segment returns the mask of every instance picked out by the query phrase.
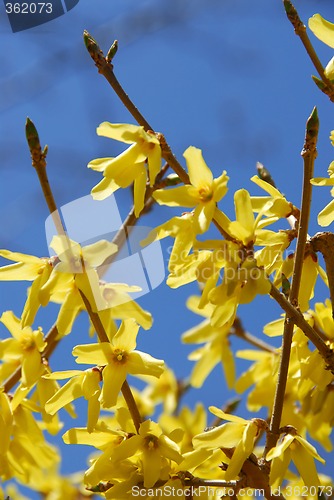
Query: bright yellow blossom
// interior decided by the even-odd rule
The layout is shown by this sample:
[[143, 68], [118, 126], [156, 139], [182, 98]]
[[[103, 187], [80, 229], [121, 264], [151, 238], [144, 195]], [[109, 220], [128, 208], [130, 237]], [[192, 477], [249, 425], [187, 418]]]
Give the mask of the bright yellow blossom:
[[332, 305], [330, 300], [326, 299], [324, 303], [316, 303], [314, 307], [314, 312], [312, 315], [315, 321], [316, 326], [321, 329], [330, 340], [334, 340], [334, 321], [332, 315]]
[[211, 171], [206, 164], [204, 160], [200, 149], [190, 146], [183, 154], [187, 164], [190, 182], [192, 184], [169, 189], [159, 189], [154, 192], [153, 197], [159, 204], [173, 206], [196, 207], [193, 215], [195, 228], [196, 233], [203, 233], [208, 230], [210, 224], [215, 213], [217, 202], [221, 200], [225, 195], [227, 191], [227, 183], [229, 179], [225, 170], [219, 178], [214, 179]]
[[303, 438], [291, 427], [291, 432], [287, 432], [282, 435], [277, 445], [269, 451], [266, 457], [267, 461], [271, 461], [270, 483], [273, 487], [277, 487], [281, 485], [284, 479], [291, 460], [293, 461], [306, 486], [318, 486], [320, 483], [314, 462], [314, 458], [323, 463], [326, 463], [318, 454], [315, 448]]
[[153, 486], [159, 478], [163, 468], [167, 465], [169, 459], [179, 464], [182, 460], [182, 456], [180, 453], [178, 445], [164, 434], [157, 424], [149, 420], [145, 420], [140, 426], [138, 435], [134, 435], [120, 444], [114, 451], [113, 457], [117, 462], [138, 454], [142, 464], [144, 480], [144, 487], [149, 488]]
[[189, 213], [186, 213], [179, 217], [174, 217], [163, 224], [153, 229], [145, 239], [141, 241], [141, 245], [148, 245], [154, 241], [162, 239], [169, 236], [175, 238], [174, 244], [169, 257], [168, 269], [171, 273], [177, 266], [183, 265], [190, 252], [196, 238], [196, 232], [194, 226], [194, 221], [193, 214]]
[[38, 379], [44, 370], [41, 355], [46, 346], [41, 328], [33, 331], [31, 327], [27, 326], [22, 329], [20, 321], [11, 311], [7, 311], [2, 314], [0, 320], [6, 327], [12, 335], [13, 338], [10, 338], [0, 341], [0, 358], [5, 361], [20, 360], [22, 367], [22, 384], [27, 387], [31, 387]]
[[[184, 405], [178, 415], [171, 415], [163, 414], [159, 420], [159, 424], [165, 433], [168, 435], [172, 434], [175, 441], [179, 444], [182, 454], [190, 452], [194, 450], [192, 440], [195, 435], [200, 433], [207, 427], [207, 420], [205, 408], [201, 403], [198, 403], [193, 411], [189, 410], [191, 409]], [[180, 440], [176, 439], [176, 430], [181, 431], [179, 432]]]
[[108, 122], [104, 122], [97, 129], [97, 134], [106, 137], [131, 145], [127, 150], [115, 158], [99, 158], [91, 161], [88, 165], [89, 168], [103, 173], [104, 179], [93, 188], [91, 193], [94, 199], [103, 200], [121, 187], [124, 188], [130, 186], [134, 181], [134, 196], [135, 214], [138, 218], [144, 206], [144, 200], [146, 188], [147, 175], [145, 164], [148, 163], [148, 169], [150, 186], [153, 186], [156, 177], [160, 169], [161, 163], [161, 150], [159, 141], [153, 133], [147, 132], [140, 126], [125, 124], [112, 124]]
[[226, 325], [231, 326], [235, 318], [238, 305], [249, 303], [259, 294], [263, 295], [269, 293], [271, 285], [264, 269], [257, 266], [256, 259], [249, 255], [243, 262], [239, 257], [239, 261], [231, 262], [225, 268], [223, 279], [221, 284], [209, 292], [209, 300], [215, 307], [211, 319], [211, 324], [218, 327]]
[[36, 314], [40, 306], [39, 291], [49, 278], [52, 271], [53, 263], [53, 258], [40, 258], [30, 255], [4, 250], [0, 250], [0, 256], [17, 263], [6, 266], [0, 267], [0, 281], [22, 280], [33, 281], [32, 285], [28, 292], [28, 296], [22, 315], [21, 322], [23, 327], [32, 325]]
[[134, 470], [134, 465], [125, 460], [121, 465], [116, 467], [115, 461], [111, 462], [115, 448], [116, 448], [125, 440], [128, 433], [135, 433], [135, 429], [133, 425], [129, 428], [125, 427], [125, 430], [121, 430], [125, 424], [117, 418], [111, 426], [104, 422], [99, 422], [92, 432], [88, 432], [87, 428], [73, 428], [69, 430], [63, 435], [63, 439], [66, 444], [88, 445], [93, 446], [97, 449], [103, 452], [91, 461], [91, 465], [85, 474], [85, 483], [91, 486], [97, 485], [100, 481], [105, 481], [118, 479], [125, 480]]
[[191, 385], [195, 387], [201, 387], [207, 377], [217, 364], [221, 363], [223, 368], [228, 388], [232, 388], [235, 380], [235, 369], [233, 353], [231, 351], [228, 336], [230, 329], [230, 324], [218, 327], [211, 325], [211, 319], [214, 309], [214, 304], [207, 304], [204, 308], [199, 308], [200, 301], [199, 297], [192, 296], [188, 299], [187, 306], [192, 311], [207, 318], [199, 324], [187, 331], [182, 336], [183, 343], [205, 343], [205, 345], [196, 350], [188, 356], [188, 359], [197, 361], [190, 378]]
[[[262, 228], [276, 220], [271, 218], [263, 218], [266, 211], [272, 208], [274, 201], [270, 200], [264, 203], [255, 219], [253, 212], [252, 199], [248, 191], [244, 189], [239, 189], [234, 194], [234, 200], [236, 220], [232, 221], [222, 212], [217, 209], [215, 217], [218, 223], [225, 232], [230, 235], [232, 239], [236, 240], [246, 247], [253, 244], [264, 246], [270, 246], [285, 242], [287, 238], [284, 233], [276, 233]], [[288, 209], [291, 209], [290, 204]]]
[[123, 321], [119, 329], [112, 339], [111, 343], [103, 342], [96, 344], [78, 345], [73, 350], [73, 355], [77, 357], [76, 363], [92, 364], [104, 366], [102, 373], [103, 381], [103, 387], [100, 399], [103, 408], [109, 408], [115, 405], [117, 401], [117, 397], [122, 385], [126, 378], [127, 374], [142, 374], [152, 375], [158, 377], [162, 374], [164, 362], [154, 358], [148, 354], [134, 350], [136, 346], [136, 338], [139, 328], [138, 324], [133, 320], [129, 319]]
[[105, 283], [100, 280], [97, 270], [103, 262], [117, 251], [117, 246], [105, 240], [101, 240], [93, 244], [82, 247], [77, 243], [64, 237], [55, 236], [50, 245], [57, 254], [59, 262], [55, 266], [48, 280], [41, 289], [40, 296], [43, 306], [51, 300], [62, 304], [57, 319], [57, 327], [60, 335], [68, 334], [71, 330], [73, 322], [80, 311], [85, 309], [80, 291], [85, 295], [93, 310], [99, 314], [103, 324], [109, 323], [111, 318], [123, 319], [134, 318], [143, 328], [148, 329], [152, 324], [152, 316], [144, 310], [130, 297], [129, 293], [139, 291], [140, 287], [127, 285], [123, 283]]
[[54, 372], [44, 376], [46, 379], [57, 380], [69, 378], [70, 380], [55, 393], [45, 404], [45, 410], [52, 415], [71, 402], [78, 398], [83, 397], [88, 401], [88, 406], [87, 429], [90, 433], [94, 428], [98, 420], [100, 412], [100, 408], [99, 397], [101, 392], [99, 383], [101, 379], [100, 371], [97, 369], [89, 369], [85, 371], [75, 370], [71, 370], [59, 372]]
[[260, 187], [270, 195], [270, 197], [262, 197], [252, 196], [251, 199], [252, 207], [255, 212], [262, 212], [268, 216], [273, 216], [279, 218], [285, 217], [285, 218], [289, 217], [292, 212], [293, 208], [292, 203], [288, 202], [279, 190], [256, 175], [249, 179]]
[[5, 446], [0, 451], [0, 476], [2, 480], [7, 480], [14, 476], [20, 481], [25, 483], [29, 482], [31, 474], [35, 468], [46, 468], [58, 462], [59, 458], [55, 449], [45, 441], [43, 434], [31, 411], [30, 406], [34, 406], [28, 402], [24, 402], [14, 410], [4, 400], [3, 395], [0, 401], [2, 418], [0, 419], [1, 431], [1, 445]]
[[228, 481], [237, 478], [245, 461], [253, 451], [255, 444], [255, 440], [261, 429], [265, 424], [261, 419], [246, 420], [240, 417], [224, 413], [223, 411], [213, 406], [208, 409], [216, 416], [229, 422], [194, 437], [193, 442], [195, 448], [214, 449], [221, 448], [221, 450], [234, 448], [233, 454], [225, 473], [224, 479]]
[[163, 402], [164, 412], [169, 414], [175, 411], [178, 401], [179, 389], [179, 385], [173, 370], [166, 366], [162, 375], [158, 379], [155, 377], [139, 377], [149, 382], [142, 392], [141, 396], [156, 405]]

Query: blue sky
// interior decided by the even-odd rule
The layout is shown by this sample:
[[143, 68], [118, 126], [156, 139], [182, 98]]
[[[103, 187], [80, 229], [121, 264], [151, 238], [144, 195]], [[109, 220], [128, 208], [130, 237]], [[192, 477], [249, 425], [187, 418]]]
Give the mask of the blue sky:
[[[280, 2], [237, 0], [149, 0], [140, 2], [131, 0], [80, 0], [77, 6], [67, 14], [41, 26], [13, 34], [1, 4], [0, 9], [0, 38], [2, 43], [0, 89], [0, 121], [1, 179], [0, 215], [2, 226], [0, 248], [43, 256], [48, 254], [44, 225], [48, 214], [25, 143], [24, 126], [27, 115], [36, 123], [42, 143], [49, 144], [48, 167], [49, 177], [59, 206], [87, 195], [101, 177], [85, 167], [92, 158], [119, 154], [119, 145], [96, 135], [95, 130], [102, 121], [133, 122], [106, 82], [97, 72], [82, 42], [82, 31], [87, 28], [106, 52], [114, 38], [119, 40], [119, 50], [115, 60], [115, 72], [125, 89], [155, 129], [164, 133], [173, 150], [181, 161], [183, 152], [190, 144], [201, 148], [205, 159], [216, 175], [226, 169], [230, 177], [229, 190], [223, 208], [232, 216], [233, 191], [244, 186], [254, 195], [260, 192], [249, 180], [255, 172], [256, 161], [260, 161], [269, 168], [277, 185], [293, 203], [299, 206], [302, 174], [301, 152], [304, 137], [305, 123], [314, 105], [318, 106], [320, 120], [319, 153], [315, 168], [317, 177], [325, 174], [334, 152], [327, 136], [334, 127], [332, 107], [327, 97], [318, 91], [310, 77], [314, 70], [286, 17]], [[188, 375], [192, 364], [185, 359], [191, 348], [181, 345], [179, 338], [182, 332], [197, 323], [199, 319], [185, 309], [185, 299], [197, 290], [195, 285], [172, 291], [163, 284], [140, 301], [155, 316], [152, 331], [141, 333], [139, 348], [167, 361], [182, 378]], [[239, 309], [246, 329], [261, 337], [264, 323], [279, 317], [280, 309], [268, 298], [249, 305]], [[219, 366], [206, 382], [203, 391], [190, 391], [186, 401], [193, 406], [199, 400], [219, 406], [230, 397]], [[13, 309], [20, 316], [25, 298], [25, 284], [0, 283], [1, 310]], [[53, 369], [64, 369], [71, 360], [68, 350], [82, 339], [81, 330], [86, 328], [87, 321], [80, 317], [72, 335], [51, 359]], [[316, 12], [333, 19], [333, 8], [327, 0], [300, 0], [295, 3], [304, 22]], [[310, 234], [320, 231], [315, 215], [330, 201], [329, 188], [314, 189]], [[143, 225], [153, 227], [179, 211], [156, 206], [142, 221]], [[37, 317], [46, 331], [53, 322], [57, 309], [52, 307]], [[127, 194], [119, 194], [117, 200], [122, 217], [129, 211], [131, 200]], [[331, 50], [312, 38], [324, 65], [331, 58]], [[73, 472], [73, 458], [77, 452], [66, 448], [63, 472]], [[163, 244], [165, 260], [172, 240]], [[326, 297], [326, 291], [320, 289], [320, 299]], [[78, 461], [74, 467], [84, 467], [84, 461]], [[239, 373], [249, 364], [242, 362]], [[247, 347], [236, 342], [237, 349]]]

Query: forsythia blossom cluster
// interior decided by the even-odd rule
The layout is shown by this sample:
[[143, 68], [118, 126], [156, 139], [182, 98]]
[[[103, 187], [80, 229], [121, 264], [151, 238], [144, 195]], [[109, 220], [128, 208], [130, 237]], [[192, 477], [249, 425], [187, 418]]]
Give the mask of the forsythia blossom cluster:
[[[241, 188], [233, 194], [234, 216], [227, 211], [228, 175], [220, 164], [216, 177], [206, 163], [201, 150], [191, 145], [183, 153], [190, 183], [176, 186], [160, 176], [163, 153], [158, 134], [139, 126], [104, 122], [97, 129], [97, 134], [129, 145], [119, 156], [91, 160], [88, 167], [104, 176], [90, 192], [97, 203], [121, 188], [133, 186], [134, 214], [138, 218], [149, 200], [173, 208], [173, 216], [155, 228], [140, 244], [144, 247], [162, 238], [172, 238], [173, 244], [169, 257], [167, 285], [174, 289], [194, 282], [198, 287], [198, 294], [188, 297], [187, 308], [201, 318], [200, 322], [183, 333], [182, 342], [197, 345], [188, 358], [195, 363], [187, 380], [178, 380], [176, 373], [161, 360], [136, 348], [143, 330], [151, 329], [153, 318], [130, 295], [141, 290], [137, 283], [109, 283], [102, 280], [101, 266], [115, 257], [120, 248], [113, 242], [105, 239], [83, 246], [63, 234], [54, 235], [51, 244], [53, 257], [39, 257], [0, 249], [0, 257], [9, 261], [0, 268], [0, 281], [30, 281], [23, 312], [18, 316], [12, 311], [3, 311], [0, 321], [10, 335], [0, 341], [0, 475], [3, 482], [12, 479], [41, 493], [46, 500], [77, 499], [96, 495], [113, 500], [132, 499], [135, 490], [143, 498], [150, 498], [159, 487], [159, 497], [167, 498], [169, 491], [178, 491], [184, 500], [189, 497], [189, 489], [208, 484], [211, 488], [198, 490], [201, 500], [216, 500], [225, 486], [233, 487], [234, 497], [250, 496], [258, 484], [269, 497], [271, 488], [287, 488], [298, 483], [311, 489], [331, 484], [331, 479], [318, 474], [315, 461], [325, 463], [315, 446], [332, 451], [331, 432], [334, 421], [334, 379], [319, 351], [314, 349], [299, 326], [294, 326], [282, 416], [275, 443], [264, 453], [264, 439], [268, 433], [278, 376], [280, 349], [271, 344], [271, 339], [283, 335], [285, 318], [280, 317], [265, 325], [256, 336], [246, 332], [238, 315], [239, 308], [261, 296], [265, 305], [273, 286], [280, 287], [287, 301], [295, 257], [294, 251], [286, 252], [297, 235], [300, 211], [267, 179], [256, 176], [251, 178], [257, 195]], [[328, 348], [334, 349], [334, 324], [331, 301], [310, 304], [319, 275], [328, 285], [328, 278], [310, 244], [305, 251], [297, 309], [307, 325], [317, 331]], [[185, 390], [203, 387], [213, 369], [221, 364], [227, 388], [245, 396], [247, 415], [261, 411], [264, 418], [234, 416], [237, 404], [226, 403], [221, 385], [215, 394], [216, 406], [209, 406], [210, 418], [201, 402], [193, 410], [182, 401]], [[59, 471], [60, 456], [57, 449], [47, 441], [47, 434], [57, 434], [62, 430], [65, 444], [90, 446], [94, 449], [83, 478], [62, 476]], [[72, 359], [80, 368], [55, 371], [49, 358], [54, 348], [68, 334], [73, 342]], [[334, 48], [334, 26], [317, 14], [309, 22], [309, 27], [319, 39]], [[39, 325], [39, 310], [50, 303], [60, 305], [54, 325], [47, 334]], [[79, 412], [86, 425], [63, 429], [62, 410], [75, 419], [77, 402], [86, 400], [86, 410]], [[90, 324], [87, 332], [80, 330], [80, 342], [72, 332], [77, 316], [84, 311], [88, 313]], [[327, 227], [334, 219], [333, 200], [318, 215], [319, 224]], [[334, 186], [334, 165], [333, 161], [328, 168], [329, 178], [314, 178], [311, 183], [318, 186]], [[0, 491], [0, 498], [25, 499], [12, 484]], [[252, 344], [252, 348], [234, 351], [236, 336]], [[236, 357], [250, 363], [243, 373], [237, 375]], [[326, 67], [327, 78], [334, 80], [334, 57]], [[140, 385], [129, 385], [129, 376], [140, 378]], [[334, 146], [334, 130], [330, 136]]]

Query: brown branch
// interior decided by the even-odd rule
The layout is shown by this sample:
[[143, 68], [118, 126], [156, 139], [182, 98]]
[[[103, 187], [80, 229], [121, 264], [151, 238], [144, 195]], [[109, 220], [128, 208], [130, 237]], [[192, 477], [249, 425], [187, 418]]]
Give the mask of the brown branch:
[[[46, 168], [46, 148], [42, 154], [38, 134], [34, 125], [28, 118], [26, 126], [26, 132], [28, 143], [32, 158], [33, 164], [37, 172], [45, 199], [47, 203], [51, 215], [56, 214], [56, 227], [60, 232], [60, 234], [66, 234], [59, 216], [57, 207], [48, 178]], [[86, 309], [101, 342], [109, 342], [109, 339], [98, 314], [93, 311], [89, 302], [80, 289], [79, 291]], [[123, 384], [121, 389], [126, 402], [135, 425], [137, 432], [142, 421], [138, 409], [127, 381], [126, 380]], [[68, 248], [71, 248], [70, 243]]]
[[[118, 248], [118, 252], [125, 243], [133, 227], [137, 224], [138, 219], [135, 215], [134, 208], [134, 204], [129, 213], [124, 221], [122, 225], [117, 232], [112, 241]], [[163, 177], [167, 171], [169, 167], [167, 162], [162, 168], [156, 178], [155, 184], [151, 187], [147, 184], [145, 195], [145, 204], [142, 213], [145, 213], [156, 202], [152, 196], [153, 192], [158, 188], [162, 181]], [[101, 272], [101, 276], [105, 274], [107, 270], [106, 266], [109, 266], [114, 260], [117, 254], [113, 254], [105, 259], [105, 261], [100, 265]]]
[[241, 321], [239, 317], [236, 317], [234, 321], [231, 333], [240, 338], [244, 340], [250, 344], [260, 349], [273, 354], [277, 354], [277, 349], [246, 331], [243, 326]]
[[[139, 432], [139, 428], [142, 421], [137, 405], [135, 401], [130, 387], [127, 381], [125, 380], [121, 388], [122, 393], [124, 398], [126, 402], [135, 426], [137, 432]], [[81, 296], [88, 314], [90, 318], [98, 336], [100, 342], [109, 342], [109, 339], [107, 335], [98, 313], [94, 312], [88, 300], [85, 296], [83, 292], [79, 290]]]
[[271, 286], [270, 294], [292, 320], [294, 324], [300, 328], [317, 349], [324, 360], [326, 365], [326, 369], [330, 370], [334, 375], [334, 351], [328, 347], [328, 345], [323, 341], [321, 337], [317, 332], [305, 319], [302, 313], [292, 305], [280, 291], [273, 285]]
[[50, 187], [46, 171], [46, 158], [48, 150], [47, 146], [42, 150], [37, 130], [31, 119], [27, 118], [26, 125], [26, 136], [32, 160], [32, 165], [35, 169], [38, 176], [45, 200], [47, 204], [50, 213], [53, 219], [56, 229], [59, 234], [65, 234], [64, 228]]
[[[290, 293], [287, 301], [294, 309], [298, 307], [298, 299], [303, 263], [304, 259], [311, 202], [312, 186], [310, 181], [313, 176], [314, 161], [317, 155], [316, 145], [318, 136], [319, 122], [316, 108], [315, 107], [307, 121], [305, 140], [303, 149], [301, 153], [304, 161], [304, 167], [303, 186], [301, 207], [296, 248]], [[291, 350], [291, 346], [295, 321], [293, 317], [287, 313], [285, 319], [282, 344], [281, 356], [271, 421], [264, 453], [264, 457], [268, 452], [276, 443], [278, 438], [288, 374]], [[302, 313], [296, 309], [297, 312], [303, 317]], [[314, 331], [317, 339], [321, 340]]]
[[[190, 184], [189, 176], [177, 159], [173, 153], [163, 134], [154, 132], [153, 128], [142, 115], [126, 93], [118, 81], [114, 73], [113, 66], [110, 60], [105, 56], [94, 38], [85, 30], [83, 36], [86, 47], [95, 64], [98, 69], [98, 72], [104, 76], [115, 92], [123, 104], [128, 110], [136, 121], [143, 127], [145, 131], [150, 131], [155, 133], [160, 143], [162, 157], [174, 171], [182, 181], [185, 184]], [[233, 238], [221, 228], [220, 225], [214, 217], [213, 222], [223, 237], [228, 240], [233, 240]]]

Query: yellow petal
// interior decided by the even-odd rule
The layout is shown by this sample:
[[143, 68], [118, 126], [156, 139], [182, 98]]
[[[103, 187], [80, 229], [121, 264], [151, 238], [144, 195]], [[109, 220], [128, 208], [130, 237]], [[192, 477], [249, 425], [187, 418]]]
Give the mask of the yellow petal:
[[334, 48], [334, 24], [326, 20], [319, 14], [314, 14], [309, 20], [308, 25], [310, 29], [316, 37], [324, 43], [333, 48]]
[[296, 439], [300, 445], [301, 445], [307, 450], [308, 454], [322, 463], [325, 464], [325, 460], [318, 454], [316, 448], [313, 446], [305, 439], [298, 435], [297, 434]]
[[134, 144], [112, 160], [106, 168], [104, 172], [104, 177], [111, 178], [120, 186], [124, 188], [129, 186], [141, 172], [143, 168], [143, 163], [146, 159], [146, 156], [138, 144]]
[[160, 170], [161, 164], [161, 150], [160, 145], [154, 145], [150, 152], [148, 156], [148, 164], [149, 174], [150, 186], [152, 187], [154, 184], [156, 177]]
[[254, 218], [252, 209], [250, 196], [248, 191], [244, 189], [239, 189], [241, 190], [236, 191], [234, 195], [234, 200], [236, 216], [236, 219], [239, 223], [246, 231], [248, 235], [248, 238], [252, 238], [254, 229]]
[[293, 441], [294, 441], [295, 437], [289, 434], [287, 434], [279, 442], [275, 447], [271, 448], [267, 454], [266, 458], [268, 461], [273, 459], [274, 458], [279, 457], [284, 454], [284, 453], [289, 447]]
[[110, 163], [110, 162], [114, 160], [114, 158], [108, 157], [104, 158], [99, 158], [95, 159], [88, 163], [87, 167], [90, 168], [95, 171], [104, 172], [104, 171]]
[[82, 371], [79, 376], [76, 376], [72, 378], [53, 395], [47, 402], [45, 406], [46, 413], [53, 415], [62, 408], [76, 399], [82, 397], [83, 393], [81, 387], [81, 379], [83, 375]]
[[127, 370], [126, 364], [108, 364], [104, 369], [102, 374], [103, 378], [103, 383], [102, 392], [100, 396], [100, 401], [103, 408], [110, 408], [116, 405], [118, 396], [122, 386], [126, 378]]
[[325, 74], [329, 80], [334, 80], [334, 56], [328, 63], [325, 69]]
[[229, 178], [226, 173], [226, 171], [223, 171], [222, 175], [217, 178], [213, 180], [213, 184], [214, 188], [213, 187], [214, 193], [214, 201], [217, 202], [219, 201], [224, 197], [228, 190], [227, 185]]
[[206, 203], [200, 203], [196, 208], [194, 214], [194, 229], [196, 233], [202, 234], [208, 230], [213, 217], [215, 212], [216, 206], [215, 202], [212, 200]]
[[25, 280], [30, 281], [34, 280], [38, 275], [41, 268], [41, 264], [28, 264], [21, 262], [17, 263], [6, 266], [0, 267], [0, 281], [6, 281]]
[[294, 448], [291, 451], [291, 457], [300, 475], [304, 482], [304, 484], [310, 488], [320, 486], [320, 483], [313, 457], [308, 453], [302, 445], [296, 443]]
[[321, 186], [333, 186], [334, 184], [334, 178], [332, 177], [327, 178], [321, 177], [317, 177], [319, 178], [312, 178], [310, 181], [312, 185]]
[[126, 300], [123, 300], [120, 304], [116, 305], [111, 305], [111, 309], [108, 310], [113, 318], [122, 319], [126, 319], [131, 318], [135, 319], [140, 326], [146, 330], [151, 328], [153, 320], [151, 314], [140, 307], [138, 303], [130, 299], [129, 295]]
[[127, 366], [128, 373], [134, 374], [138, 374], [151, 375], [156, 377], [160, 377], [164, 370], [164, 361], [153, 357], [147, 353], [139, 351], [134, 351], [128, 355], [128, 359]]
[[221, 409], [214, 406], [209, 406], [209, 411], [219, 418], [224, 420], [228, 420], [228, 421], [244, 425], [248, 423], [248, 421], [242, 418], [235, 415], [224, 413]]
[[70, 333], [75, 319], [79, 313], [83, 306], [82, 299], [78, 292], [73, 291], [73, 293], [68, 293], [60, 309], [57, 319], [56, 324], [58, 331], [60, 337], [66, 335]]
[[74, 377], [80, 375], [84, 373], [80, 370], [64, 370], [66, 371], [62, 371], [54, 372], [43, 375], [42, 379], [55, 380], [62, 380]]
[[301, 312], [306, 312], [309, 308], [309, 300], [313, 298], [314, 294], [314, 289], [318, 274], [317, 263], [313, 259], [311, 254], [304, 259], [301, 280], [299, 290], [299, 294], [298, 299]]
[[21, 324], [22, 328], [32, 325], [38, 310], [41, 304], [38, 296], [40, 288], [46, 283], [50, 276], [52, 269], [50, 265], [44, 267], [44, 271], [35, 279], [31, 287], [28, 292], [28, 296], [22, 313], [21, 320]]
[[142, 459], [144, 480], [144, 488], [152, 488], [159, 478], [161, 469], [161, 456], [158, 449], [144, 451], [142, 455]]
[[189, 146], [183, 154], [183, 155], [186, 160], [190, 181], [193, 186], [199, 187], [203, 184], [211, 185], [213, 180], [213, 176], [211, 171], [205, 162], [202, 155], [202, 151], [194, 146]]
[[201, 356], [194, 368], [191, 375], [190, 382], [192, 386], [198, 388], [202, 387], [204, 382], [215, 366], [219, 363], [220, 359], [220, 352], [213, 349], [212, 350], [210, 342], [203, 347], [199, 350]]
[[318, 222], [320, 226], [325, 227], [332, 223], [334, 219], [334, 200], [333, 200], [319, 213], [318, 218]]
[[255, 175], [249, 179], [264, 190], [274, 198], [281, 198], [283, 197], [279, 190], [267, 182], [261, 179], [256, 175]]
[[235, 447], [242, 438], [243, 433], [244, 429], [244, 425], [229, 422], [206, 432], [196, 435], [193, 439], [193, 444], [195, 448], [206, 449], [215, 449], [220, 447], [231, 448]]
[[82, 391], [84, 398], [88, 400], [90, 398], [100, 393], [100, 374], [99, 370], [95, 369], [91, 369], [84, 372], [84, 375], [81, 382]]
[[94, 200], [103, 200], [112, 194], [121, 187], [113, 180], [113, 179], [105, 177], [91, 190], [91, 194]]
[[109, 432], [97, 431], [96, 430], [92, 433], [87, 432], [87, 428], [72, 428], [63, 435], [63, 439], [64, 443], [69, 444], [79, 444], [90, 445], [95, 447], [99, 449], [103, 449], [112, 439], [114, 437], [114, 433]]
[[113, 339], [113, 346], [130, 351], [134, 350], [136, 346], [136, 338], [139, 330], [139, 326], [134, 319], [127, 319], [122, 322], [118, 330]]
[[138, 218], [144, 207], [145, 203], [146, 184], [147, 178], [146, 170], [144, 167], [144, 163], [140, 173], [136, 178], [134, 182], [134, 198], [135, 216]]
[[112, 124], [108, 122], [103, 122], [97, 129], [97, 135], [106, 137], [126, 143], [130, 144], [136, 141], [140, 135], [140, 131], [143, 127], [131, 124]]
[[91, 397], [88, 401], [87, 422], [87, 430], [88, 432], [92, 432], [96, 425], [98, 421], [100, 414], [100, 410], [99, 393], [95, 394], [97, 395]]
[[21, 335], [22, 329], [21, 330], [20, 320], [16, 317], [12, 311], [4, 311], [2, 315], [0, 319], [0, 320], [5, 326], [9, 331], [15, 339], [19, 340]]
[[285, 321], [282, 317], [281, 319], [275, 320], [269, 323], [264, 326], [263, 331], [267, 336], [272, 337], [279, 336], [283, 334], [284, 325], [284, 321]]
[[30, 264], [38, 266], [44, 265], [43, 259], [33, 256], [16, 252], [10, 252], [12, 251], [2, 249], [1, 251], [0, 249], [0, 256], [9, 260]]
[[23, 359], [22, 368], [22, 382], [23, 386], [31, 387], [35, 383], [36, 383], [39, 377], [43, 372], [43, 367], [40, 353], [35, 349], [26, 353]]
[[111, 345], [107, 342], [102, 342], [98, 344], [91, 344], [79, 345], [74, 348], [72, 352], [73, 356], [77, 356], [76, 362], [79, 363], [88, 364], [105, 365], [109, 363], [112, 359], [113, 351]]
[[82, 254], [86, 265], [87, 262], [91, 267], [97, 267], [101, 265], [107, 258], [116, 253], [118, 248], [117, 245], [106, 240], [101, 240], [97, 242], [86, 246], [82, 248]]
[[153, 192], [153, 197], [160, 205], [177, 206], [189, 207], [190, 208], [195, 206], [198, 202], [196, 195], [196, 191], [190, 185], [185, 185], [174, 188], [168, 189], [158, 189]]
[[254, 447], [255, 439], [258, 433], [258, 428], [256, 424], [250, 421], [245, 428], [244, 431], [242, 440], [238, 443], [235, 449], [232, 457], [227, 469], [225, 473], [224, 479], [228, 481], [232, 479], [236, 479], [245, 461], [249, 456], [252, 452]]

